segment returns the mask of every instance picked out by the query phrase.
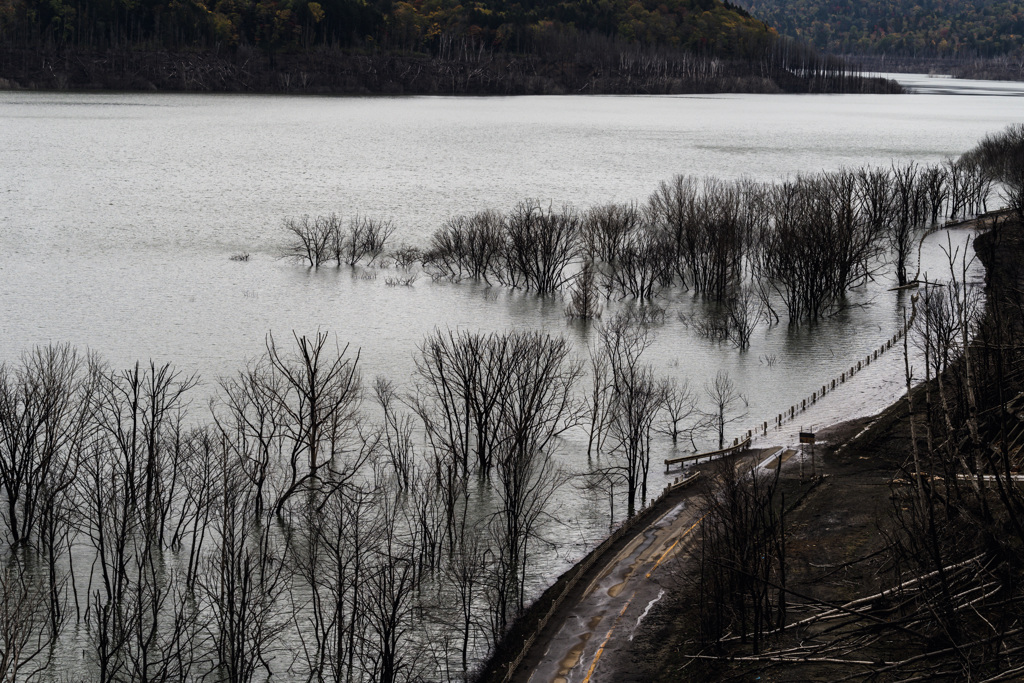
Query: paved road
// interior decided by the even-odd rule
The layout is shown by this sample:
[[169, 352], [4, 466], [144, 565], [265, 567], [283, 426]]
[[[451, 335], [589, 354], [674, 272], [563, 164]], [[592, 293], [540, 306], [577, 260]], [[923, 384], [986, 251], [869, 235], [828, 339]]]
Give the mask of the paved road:
[[[634, 538], [604, 566], [598, 575], [586, 588], [557, 633], [551, 640], [538, 665], [531, 671], [518, 671], [515, 680], [533, 683], [593, 683], [612, 680], [613, 671], [601, 667], [602, 660], [615, 651], [628, 648], [634, 634], [651, 608], [671, 589], [676, 579], [668, 568], [671, 559], [680, 554], [694, 534], [701, 520], [693, 504], [683, 501], [662, 515]], [[792, 455], [788, 450], [783, 457], [784, 461]]]

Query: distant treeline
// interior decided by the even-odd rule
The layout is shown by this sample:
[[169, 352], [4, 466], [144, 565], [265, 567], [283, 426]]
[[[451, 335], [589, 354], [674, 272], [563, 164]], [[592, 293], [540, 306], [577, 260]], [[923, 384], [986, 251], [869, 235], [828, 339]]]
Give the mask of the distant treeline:
[[1024, 80], [1024, 51], [996, 57], [910, 57], [894, 55], [843, 55], [846, 60], [856, 63], [867, 73], [916, 73], [949, 75], [956, 78], [996, 80]]
[[148, 1], [131, 4], [83, 1], [0, 0], [0, 87], [342, 93], [673, 93], [734, 91], [849, 92], [887, 92], [899, 89], [891, 83], [857, 78], [840, 59], [822, 57], [802, 43], [780, 38], [774, 30], [732, 5], [714, 0], [679, 0], [669, 3], [532, 3], [528, 6], [494, 0], [467, 8], [453, 3], [272, 0], [169, 3]]
[[867, 54], [922, 58], [990, 58], [1014, 53], [1019, 55], [1024, 47], [1024, 3], [1020, 0], [931, 0], [927, 2], [907, 0], [741, 0], [741, 4], [757, 17], [777, 28], [780, 33], [805, 40], [818, 49], [833, 54]]
[[550, 33], [593, 34], [645, 45], [669, 45], [726, 58], [749, 58], [759, 53], [761, 43], [776, 34], [771, 28], [731, 4], [715, 0], [671, 0], [643, 5], [622, 0], [575, 3], [541, 0], [526, 3], [504, 0], [485, 0], [466, 5], [448, 0], [413, 1], [369, 0], [202, 0], [187, 3], [152, 0], [125, 2], [102, 0], [4, 0], [0, 7], [0, 30], [7, 41], [17, 44], [53, 43], [62, 47], [104, 49], [129, 46], [176, 51], [218, 49], [247, 45], [272, 53], [323, 46], [352, 47], [378, 47], [390, 51], [435, 52], [451, 39], [472, 37], [484, 46], [510, 52], [535, 52], [535, 43]]
[[860, 77], [838, 59], [820, 59], [807, 51], [772, 49], [759, 62], [738, 62], [697, 55], [678, 49], [646, 49], [590, 36], [564, 46], [569, 58], [505, 53], [482, 47], [469, 39], [455, 41], [434, 55], [382, 51], [365, 52], [325, 47], [308, 52], [274, 55], [244, 47], [222, 52], [174, 52], [121, 49], [95, 51], [0, 48], [0, 88], [119, 90], [163, 90], [193, 92], [270, 92], [324, 94], [670, 94], [721, 92], [856, 92], [889, 93], [901, 91], [895, 81]]

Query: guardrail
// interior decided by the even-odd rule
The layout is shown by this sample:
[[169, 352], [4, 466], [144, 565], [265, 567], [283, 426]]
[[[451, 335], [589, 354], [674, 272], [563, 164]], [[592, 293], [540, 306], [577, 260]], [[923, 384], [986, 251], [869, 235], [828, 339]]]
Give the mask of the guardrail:
[[664, 460], [667, 473], [672, 465], [678, 464], [682, 465], [690, 462], [694, 462], [703, 459], [713, 459], [741, 451], [746, 450], [750, 445], [752, 438], [749, 432], [747, 436], [742, 442], [735, 440], [733, 446], [714, 451], [692, 454]]
[[[911, 314], [904, 325], [892, 336], [866, 356], [863, 360], [859, 360], [847, 370], [821, 385], [821, 389], [814, 392], [808, 397], [792, 405], [782, 412], [777, 414], [771, 424], [774, 429], [779, 429], [815, 404], [820, 399], [854, 377], [858, 373], [869, 366], [886, 352], [896, 346], [898, 349], [898, 343], [910, 329], [916, 319], [918, 295], [911, 295]], [[769, 422], [765, 421], [756, 427], [746, 431], [741, 438], [747, 440], [758, 434], [767, 435], [769, 428]]]

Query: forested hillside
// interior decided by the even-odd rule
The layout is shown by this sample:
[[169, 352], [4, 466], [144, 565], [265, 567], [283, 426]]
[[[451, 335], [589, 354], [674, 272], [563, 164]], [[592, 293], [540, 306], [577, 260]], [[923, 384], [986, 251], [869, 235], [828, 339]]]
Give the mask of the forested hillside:
[[1014, 0], [739, 0], [753, 15], [775, 27], [783, 34], [804, 39], [820, 50], [835, 54], [879, 54], [918, 58], [927, 57], [953, 57], [965, 59], [998, 57], [1021, 51], [1024, 41], [1024, 1]]
[[888, 90], [891, 84], [853, 79], [839, 61], [821, 58], [800, 43], [780, 39], [776, 31], [738, 7], [720, 0], [484, 0], [464, 4], [451, 0], [0, 0], [0, 87], [25, 87], [334, 92], [475, 93], [795, 91]]
[[60, 45], [99, 47], [140, 44], [171, 49], [190, 48], [229, 48], [244, 44], [268, 50], [292, 50], [324, 45], [340, 46], [375, 45], [388, 49], [424, 50], [438, 47], [443, 38], [471, 38], [486, 47], [525, 48], [540, 34], [551, 31], [593, 33], [628, 41], [706, 51], [722, 57], [748, 56], [775, 33], [765, 24], [752, 18], [744, 11], [719, 0], [671, 0], [664, 2], [629, 0], [585, 0], [579, 3], [562, 0], [490, 0], [462, 3], [457, 0], [53, 0], [0, 0], [0, 27], [6, 40], [24, 43], [51, 41]]

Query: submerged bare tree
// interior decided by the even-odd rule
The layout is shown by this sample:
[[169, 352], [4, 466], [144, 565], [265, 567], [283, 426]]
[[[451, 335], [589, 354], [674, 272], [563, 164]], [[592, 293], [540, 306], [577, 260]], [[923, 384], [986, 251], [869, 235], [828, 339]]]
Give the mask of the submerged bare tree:
[[565, 483], [566, 477], [552, 461], [556, 438], [579, 423], [579, 411], [574, 389], [581, 374], [581, 365], [569, 357], [571, 348], [567, 340], [536, 333], [512, 333], [517, 360], [506, 377], [510, 390], [502, 397], [499, 408], [501, 437], [495, 458], [495, 485], [500, 504], [495, 520], [499, 549], [499, 595], [506, 597], [499, 605], [499, 619], [502, 624], [524, 607], [526, 582], [533, 544], [538, 540], [541, 526], [555, 492]]
[[431, 237], [429, 248], [424, 256], [424, 262], [436, 269], [440, 276], [457, 282], [466, 277], [491, 283], [491, 278], [501, 277], [501, 259], [505, 249], [505, 230], [504, 217], [499, 213], [492, 211], [483, 211], [470, 216], [458, 216], [447, 220]]
[[582, 371], [579, 363], [569, 359], [570, 347], [566, 340], [528, 331], [485, 335], [437, 332], [425, 341], [418, 364], [422, 380], [414, 405], [424, 424], [433, 466], [431, 475], [438, 488], [446, 514], [445, 533], [453, 552], [463, 545], [474, 525], [465, 518], [469, 497], [467, 478], [471, 468], [487, 478], [493, 490], [497, 507], [486, 528], [493, 547], [484, 582], [489, 604], [487, 630], [493, 640], [502, 634], [523, 605], [533, 546], [540, 537], [553, 495], [567, 479], [550, 459], [559, 436], [580, 421], [574, 387]]
[[315, 269], [327, 261], [332, 252], [332, 248], [337, 244], [336, 239], [337, 231], [331, 228], [337, 221], [337, 217], [333, 214], [327, 218], [319, 217], [312, 219], [307, 215], [297, 218], [288, 218], [284, 220], [283, 227], [289, 234], [290, 240], [285, 249], [285, 255], [304, 261], [310, 267]]
[[207, 674], [215, 679], [232, 683], [248, 683], [258, 676], [272, 673], [271, 662], [281, 653], [278, 637], [288, 622], [284, 609], [283, 598], [288, 580], [283, 544], [275, 536], [270, 510], [259, 517], [252, 514], [255, 491], [239, 463], [228, 450], [223, 450], [216, 474], [216, 496], [211, 522], [212, 531], [219, 540], [217, 551], [207, 555], [200, 567], [197, 584], [197, 599], [207, 617], [204, 627], [211, 646]]
[[18, 366], [0, 365], [0, 485], [4, 493], [3, 519], [11, 546], [40, 542], [41, 535], [49, 531], [62, 533], [50, 525], [62, 523], [57, 508], [74, 477], [77, 454], [82, 447], [90, 429], [89, 400], [91, 389], [82, 359], [69, 344], [36, 347], [24, 356]]
[[416, 369], [422, 381], [414, 406], [424, 425], [432, 450], [460, 467], [464, 475], [473, 467], [486, 474], [492, 467], [495, 449], [499, 440], [499, 409], [503, 394], [507, 389], [507, 374], [515, 361], [512, 335], [488, 335], [437, 331], [422, 342]]
[[892, 250], [898, 285], [902, 286], [908, 283], [907, 268], [912, 249], [915, 243], [914, 236], [923, 218], [922, 187], [917, 165], [912, 162], [904, 166], [894, 165], [892, 171], [892, 218], [882, 225], [884, 234]]
[[0, 680], [11, 681], [32, 681], [41, 679], [51, 663], [48, 651], [56, 635], [48, 627], [47, 588], [43, 582], [33, 577], [22, 563], [12, 557], [0, 571]]
[[757, 197], [743, 184], [725, 183], [709, 177], [701, 181], [691, 177], [677, 176], [671, 182], [662, 184], [648, 201], [652, 224], [662, 233], [662, 249], [658, 252], [667, 255], [666, 272], [674, 275], [681, 285], [688, 286], [716, 301], [722, 301], [731, 288], [740, 282], [751, 239], [750, 227], [756, 220], [757, 209], [748, 210], [747, 201]]
[[383, 411], [383, 423], [380, 438], [380, 447], [392, 465], [397, 484], [403, 490], [409, 490], [414, 483], [416, 470], [416, 454], [413, 435], [414, 430], [413, 417], [401, 409], [399, 397], [392, 383], [379, 375], [374, 382], [374, 391], [376, 399]]
[[615, 260], [605, 267], [605, 277], [609, 293], [616, 292], [622, 297], [629, 297], [639, 300], [649, 300], [654, 297], [663, 285], [671, 283], [672, 273], [663, 234], [645, 221], [625, 236], [619, 247]]
[[743, 285], [725, 301], [724, 307], [727, 324], [727, 336], [738, 349], [746, 351], [749, 347], [753, 333], [759, 324], [767, 321], [768, 312], [764, 301], [764, 297], [754, 285]]
[[717, 436], [718, 448], [725, 448], [725, 431], [728, 426], [740, 420], [746, 416], [747, 399], [738, 389], [735, 383], [726, 371], [719, 371], [713, 380], [706, 382], [704, 386], [704, 392], [711, 405], [711, 409], [705, 413], [705, 417], [710, 427]]
[[608, 453], [618, 462], [626, 485], [627, 515], [631, 517], [636, 512], [638, 495], [640, 506], [645, 505], [647, 498], [647, 483], [651, 457], [651, 438], [654, 420], [664, 401], [661, 385], [656, 380], [650, 365], [624, 367], [617, 380], [617, 389], [612, 398], [610, 409], [610, 432], [612, 443]]
[[609, 204], [591, 208], [584, 215], [581, 227], [581, 234], [585, 253], [590, 260], [603, 264], [613, 264], [617, 262], [624, 244], [639, 227], [643, 220], [641, 209], [635, 204]]
[[339, 265], [343, 263], [353, 267], [365, 259], [369, 266], [386, 250], [388, 241], [396, 229], [392, 221], [357, 215], [350, 219], [347, 230], [343, 230], [339, 222], [333, 223], [333, 233], [334, 253]]
[[94, 646], [98, 681], [136, 680], [159, 681], [189, 676], [195, 663], [198, 618], [185, 573], [166, 569], [162, 553], [174, 544], [174, 531], [187, 513], [184, 492], [185, 457], [190, 451], [183, 447], [183, 413], [187, 405], [187, 395], [197, 380], [174, 371], [170, 365], [138, 365], [119, 372], [93, 367], [98, 386], [94, 400], [97, 434], [84, 451], [81, 459], [78, 496], [82, 507], [82, 528], [96, 555], [89, 578], [86, 619]]
[[[611, 463], [604, 470], [624, 482], [628, 516], [635, 514], [638, 496], [641, 504], [646, 502], [647, 479], [650, 465], [651, 441], [654, 420], [664, 401], [663, 385], [655, 379], [651, 365], [641, 362], [641, 356], [652, 341], [648, 327], [627, 314], [618, 314], [599, 327], [599, 347], [591, 352], [594, 388], [588, 408], [591, 423], [591, 442], [598, 447], [598, 452], [611, 457]], [[606, 483], [613, 484], [615, 479], [605, 479]]]
[[281, 399], [286, 393], [284, 377], [275, 371], [265, 357], [251, 362], [233, 378], [226, 378], [221, 381], [222, 400], [218, 406], [222, 411], [213, 410], [213, 416], [225, 445], [232, 449], [254, 489], [254, 514], [261, 515], [265, 509], [276, 504], [277, 483], [275, 475], [286, 456], [288, 418]]
[[329, 348], [329, 334], [320, 331], [312, 338], [294, 334], [297, 350], [293, 353], [282, 352], [270, 334], [267, 339], [266, 364], [278, 379], [273, 385], [277, 388], [276, 407], [284, 417], [283, 430], [286, 440], [283, 450], [285, 462], [280, 464], [285, 473], [274, 503], [274, 511], [280, 514], [286, 501], [325, 469], [332, 474], [350, 469], [350, 464], [344, 461], [348, 440], [356, 431], [356, 410], [362, 397], [358, 370], [359, 352], [350, 357], [347, 345]]
[[877, 265], [881, 235], [876, 226], [863, 219], [858, 209], [857, 181], [851, 172], [841, 171], [817, 177], [803, 178], [773, 186], [769, 199], [772, 218], [768, 228], [760, 235], [755, 272], [767, 281], [781, 297], [789, 315], [790, 323], [820, 319], [840, 306], [849, 289], [870, 277]]
[[506, 217], [506, 229], [507, 237], [500, 280], [508, 286], [535, 291], [540, 294], [552, 293], [562, 288], [569, 280], [569, 266], [576, 261], [580, 253], [579, 237], [581, 226], [580, 215], [568, 205], [557, 211], [550, 207], [545, 210], [536, 202], [528, 201], [518, 204]]
[[386, 250], [388, 241], [396, 229], [392, 221], [357, 215], [349, 220], [347, 229], [341, 218], [335, 213], [311, 219], [308, 215], [297, 218], [286, 218], [282, 226], [289, 234], [289, 241], [285, 248], [285, 255], [305, 262], [314, 270], [333, 257], [339, 267], [344, 264], [353, 266], [365, 259], [369, 266]]
[[567, 317], [583, 320], [592, 320], [601, 317], [603, 308], [599, 296], [597, 276], [597, 270], [593, 263], [588, 260], [581, 266], [580, 271], [573, 277], [569, 290], [570, 301], [565, 310]]
[[691, 388], [688, 380], [680, 381], [674, 377], [662, 381], [661, 392], [662, 396], [661, 417], [654, 424], [654, 431], [671, 437], [673, 445], [677, 443], [680, 437], [686, 437], [693, 446], [694, 434], [699, 427], [701, 421], [697, 395]]

